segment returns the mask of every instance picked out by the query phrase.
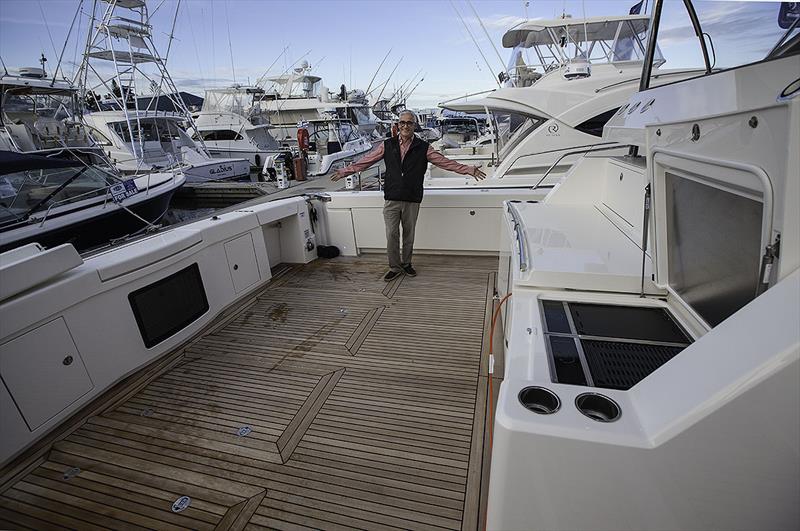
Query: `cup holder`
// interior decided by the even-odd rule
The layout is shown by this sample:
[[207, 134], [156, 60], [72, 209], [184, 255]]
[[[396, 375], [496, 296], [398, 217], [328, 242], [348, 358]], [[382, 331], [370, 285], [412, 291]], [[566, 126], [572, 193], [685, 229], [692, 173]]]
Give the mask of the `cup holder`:
[[535, 413], [545, 415], [554, 413], [559, 410], [561, 403], [557, 395], [551, 391], [545, 388], [532, 386], [522, 389], [518, 395], [518, 399], [525, 408]]
[[596, 421], [607, 423], [613, 422], [619, 419], [621, 415], [621, 409], [615, 401], [603, 395], [595, 393], [585, 393], [578, 396], [575, 401], [577, 409], [584, 415]]

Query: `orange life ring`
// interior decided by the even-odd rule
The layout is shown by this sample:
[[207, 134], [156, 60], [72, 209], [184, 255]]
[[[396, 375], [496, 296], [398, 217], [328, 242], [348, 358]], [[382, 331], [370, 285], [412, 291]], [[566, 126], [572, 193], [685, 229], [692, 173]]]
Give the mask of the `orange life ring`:
[[297, 132], [297, 136], [298, 146], [300, 150], [304, 152], [308, 150], [310, 145], [309, 140], [309, 131], [305, 128], [298, 128]]

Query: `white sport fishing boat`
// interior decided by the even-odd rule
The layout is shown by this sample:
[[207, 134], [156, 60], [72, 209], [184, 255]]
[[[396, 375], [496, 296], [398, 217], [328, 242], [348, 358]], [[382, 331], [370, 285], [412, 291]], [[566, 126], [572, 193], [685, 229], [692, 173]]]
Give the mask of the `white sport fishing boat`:
[[[755, 58], [743, 38], [712, 72], [705, 42], [724, 42], [710, 10], [690, 17], [706, 64], [700, 76], [651, 89], [653, 58], [662, 9], [684, 10], [684, 3], [656, 1], [641, 88], [605, 127], [606, 139], [637, 148], [618, 158], [593, 147], [540, 204], [531, 188], [428, 190], [421, 206], [413, 261], [419, 275], [386, 282], [381, 192], [353, 191], [251, 203], [91, 256], [77, 257], [70, 246], [0, 258], [0, 406], [3, 434], [0, 444], [0, 522], [7, 527], [285, 528], [518, 529], [798, 529], [800, 515], [796, 494], [800, 488], [800, 207], [800, 38], [795, 29], [779, 29], [776, 6], [748, 3], [737, 16], [759, 28], [758, 35], [786, 36], [773, 51]], [[315, 259], [316, 245], [336, 245], [344, 257]]]
[[[522, 23], [507, 31], [503, 37], [503, 46], [512, 49], [507, 87], [493, 91], [484, 97], [465, 102], [459, 99], [439, 104], [443, 108], [459, 112], [483, 115], [481, 121], [475, 119], [468, 140], [443, 131], [443, 139], [436, 144], [445, 156], [466, 164], [481, 164], [489, 179], [479, 182], [430, 165], [425, 187], [480, 186], [517, 186], [526, 184], [550, 187], [557, 183], [579, 157], [568, 152], [606, 144], [601, 137], [603, 126], [636, 89], [642, 68], [649, 17], [642, 14], [581, 19], [562, 18]], [[665, 62], [658, 50], [654, 66], [656, 83], [671, 82], [691, 74], [683, 70], [671, 71], [658, 68]], [[524, 55], [533, 55], [539, 60], [525, 63]], [[484, 121], [488, 122], [488, 134], [481, 135]]]
[[274, 127], [273, 136], [280, 142], [295, 142], [297, 137], [297, 124], [325, 117], [332, 113], [338, 118], [352, 122], [364, 136], [371, 136], [377, 125], [377, 118], [373, 113], [364, 92], [358, 89], [347, 91], [343, 84], [335, 95], [322, 82], [322, 78], [312, 74], [312, 70], [307, 61], [303, 61], [299, 66], [284, 74], [266, 78], [272, 85], [268, 86], [261, 100], [261, 107]]
[[202, 140], [211, 155], [218, 158], [241, 157], [248, 159], [252, 167], [262, 168], [267, 157], [275, 155], [281, 151], [281, 147], [269, 131], [273, 128], [266, 113], [259, 106], [265, 90], [256, 86], [247, 86], [235, 85], [229, 88], [206, 90], [201, 111], [192, 115], [198, 131], [198, 139]]
[[[75, 80], [91, 112], [84, 114], [84, 122], [93, 128], [97, 142], [103, 145], [106, 155], [115, 162], [120, 171], [127, 173], [174, 171], [183, 173], [189, 183], [249, 178], [250, 164], [243, 158], [213, 159], [201, 140], [195, 141], [190, 137], [198, 133], [191, 116], [166, 68], [166, 62], [157, 51], [152, 38], [152, 25], [145, 0], [103, 0], [106, 5], [100, 14], [98, 2], [94, 3], [91, 11], [86, 50]], [[168, 96], [179, 113], [172, 113], [155, 110], [162, 96]], [[139, 84], [153, 91], [149, 100], [141, 98]], [[109, 91], [105, 99], [98, 96], [99, 91]]]
[[80, 107], [77, 88], [68, 81], [48, 77], [42, 68], [20, 68], [19, 74], [6, 73], [0, 77], [0, 150], [49, 156], [60, 156], [66, 153], [79, 153], [89, 162], [102, 160], [102, 152], [80, 120]]

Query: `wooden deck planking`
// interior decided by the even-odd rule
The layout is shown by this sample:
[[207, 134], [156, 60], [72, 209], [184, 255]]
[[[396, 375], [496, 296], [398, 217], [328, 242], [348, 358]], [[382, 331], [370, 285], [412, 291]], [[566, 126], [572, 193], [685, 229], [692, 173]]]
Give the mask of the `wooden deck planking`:
[[[47, 459], [0, 496], [0, 523], [42, 529], [52, 526], [90, 528], [92, 524], [106, 527], [256, 529], [477, 529], [483, 513], [481, 484], [488, 473], [488, 452], [484, 443], [486, 324], [492, 301], [494, 258], [427, 256], [414, 258], [420, 276], [387, 284], [380, 279], [385, 271], [383, 256], [368, 256], [314, 263], [291, 270], [185, 349], [183, 357], [137, 390], [54, 445]], [[172, 513], [171, 504], [181, 495], [192, 496], [192, 505], [182, 513]], [[63, 471], [77, 465], [82, 472], [64, 481]], [[246, 436], [236, 434], [243, 425], [253, 429]]]

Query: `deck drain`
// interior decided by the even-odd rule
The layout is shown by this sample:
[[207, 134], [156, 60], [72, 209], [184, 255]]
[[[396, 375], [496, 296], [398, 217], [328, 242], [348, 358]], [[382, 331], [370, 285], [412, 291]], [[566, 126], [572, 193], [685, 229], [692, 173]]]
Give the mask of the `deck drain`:
[[176, 500], [172, 505], [172, 512], [178, 513], [183, 511], [190, 506], [191, 502], [191, 498], [188, 496], [182, 496]]
[[140, 416], [144, 417], [148, 417], [152, 416], [154, 412], [153, 409], [147, 408], [145, 409], [144, 409], [140, 412]]
[[63, 478], [64, 480], [68, 480], [75, 476], [79, 474], [81, 470], [77, 467], [73, 467], [66, 470], [63, 474]]
[[239, 427], [238, 433], [237, 431], [238, 436], [242, 437], [246, 436], [252, 432], [252, 428], [249, 426], [244, 426], [240, 428]]

